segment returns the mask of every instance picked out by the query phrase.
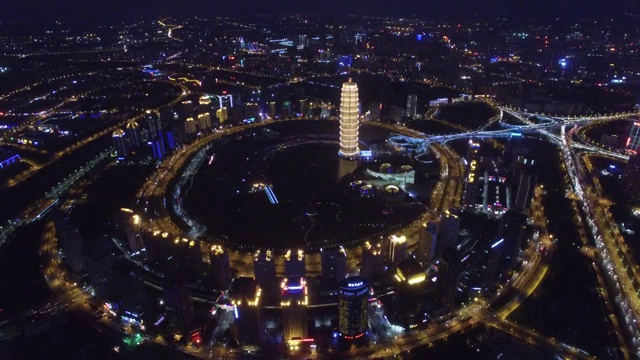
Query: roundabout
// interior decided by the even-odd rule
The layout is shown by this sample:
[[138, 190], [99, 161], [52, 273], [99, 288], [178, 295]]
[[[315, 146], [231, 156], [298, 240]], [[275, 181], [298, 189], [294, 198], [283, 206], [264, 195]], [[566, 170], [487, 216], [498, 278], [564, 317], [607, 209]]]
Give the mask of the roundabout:
[[[365, 164], [361, 161], [347, 160], [338, 156], [337, 123], [329, 121], [301, 121], [268, 125], [261, 129], [250, 129], [212, 142], [192, 158], [187, 168], [176, 177], [180, 180], [174, 186], [168, 205], [178, 205], [180, 210], [172, 212], [176, 224], [190, 224], [180, 228], [189, 233], [193, 228], [204, 229], [201, 239], [209, 243], [221, 243], [236, 250], [253, 251], [267, 249], [282, 252], [292, 249], [303, 249], [307, 252], [317, 252], [322, 248], [343, 246], [349, 248], [358, 246], [366, 239], [388, 235], [392, 231], [409, 224], [424, 212], [425, 207], [394, 185], [382, 184], [378, 187], [368, 183], [369, 192], [354, 191], [349, 185], [354, 181], [363, 181]], [[364, 141], [360, 143], [360, 148], [368, 148], [367, 142], [375, 145], [384, 142], [389, 133], [385, 129], [363, 126]]]
[[[347, 160], [338, 156], [338, 122], [331, 120], [297, 119], [293, 120], [270, 120], [227, 128], [203, 136], [164, 161], [138, 192], [137, 202], [143, 213], [142, 227], [157, 234], [168, 233], [167, 238], [178, 236], [196, 240], [203, 254], [208, 253], [211, 246], [221, 246], [230, 251], [233, 265], [241, 273], [251, 274], [253, 254], [262, 248], [282, 255], [292, 249], [304, 250], [307, 255], [307, 272], [319, 272], [319, 254], [321, 249], [343, 247], [348, 257], [347, 268], [355, 268], [361, 255], [361, 245], [367, 242], [386, 243], [392, 234], [407, 236], [409, 249], [418, 244], [418, 234], [426, 221], [434, 218], [454, 200], [459, 191], [457, 171], [447, 171], [429, 184], [413, 184], [411, 190], [431, 194], [429, 204], [418, 200], [390, 181], [366, 176], [380, 167], [380, 163]], [[401, 133], [407, 136], [425, 136], [403, 127], [376, 122], [366, 122], [361, 127], [360, 147], [382, 149], [391, 135]], [[438, 145], [428, 147], [434, 159], [432, 173], [441, 174], [439, 168], [455, 168], [460, 166], [458, 157]], [[393, 161], [394, 153], [384, 152], [384, 164]], [[407, 164], [407, 154], [403, 153], [401, 161], [394, 164], [400, 167]], [[354, 181], [364, 182], [355, 192], [352, 186]], [[426, 166], [419, 162], [413, 166]], [[278, 260], [278, 272], [282, 269]]]

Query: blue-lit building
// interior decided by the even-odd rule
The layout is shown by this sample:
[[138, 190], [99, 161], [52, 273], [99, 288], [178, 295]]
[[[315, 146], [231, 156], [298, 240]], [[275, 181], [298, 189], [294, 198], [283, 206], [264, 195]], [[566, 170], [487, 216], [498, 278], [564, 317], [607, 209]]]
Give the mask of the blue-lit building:
[[359, 277], [350, 277], [345, 279], [340, 283], [340, 287], [338, 307], [338, 329], [343, 339], [348, 340], [353, 340], [362, 338], [365, 334], [368, 326], [368, 321], [367, 312], [369, 293], [369, 284], [367, 280]]
[[147, 143], [150, 147], [152, 156], [154, 159], [159, 160], [163, 158], [166, 153], [164, 145], [164, 143], [161, 138], [157, 138], [159, 139], [150, 139]]

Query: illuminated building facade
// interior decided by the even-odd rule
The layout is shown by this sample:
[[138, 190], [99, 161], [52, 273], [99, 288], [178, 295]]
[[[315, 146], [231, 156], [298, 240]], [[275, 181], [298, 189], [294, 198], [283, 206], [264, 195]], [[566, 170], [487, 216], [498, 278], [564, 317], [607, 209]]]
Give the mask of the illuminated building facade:
[[640, 154], [635, 154], [630, 157], [626, 168], [622, 176], [622, 180], [621, 184], [626, 198], [632, 201], [636, 201], [640, 200]]
[[630, 151], [635, 152], [637, 153], [640, 147], [640, 121], [636, 121], [631, 128], [629, 136], [627, 139], [626, 144], [626, 149]]
[[197, 136], [197, 123], [193, 117], [187, 117], [185, 123], [184, 122], [185, 136], [186, 140], [189, 141], [194, 140]]
[[349, 81], [343, 84], [341, 97], [340, 120], [340, 149], [339, 154], [344, 157], [350, 159], [354, 159], [359, 155], [358, 144], [358, 91], [357, 84], [352, 82], [350, 78]]
[[216, 110], [216, 116], [221, 124], [228, 120], [229, 116], [228, 111], [229, 110], [226, 107]]
[[212, 127], [210, 115], [207, 111], [206, 113], [202, 113], [198, 115], [197, 119], [199, 131], [206, 131], [210, 129]]
[[118, 159], [119, 160], [123, 160], [127, 157], [128, 153], [128, 147], [125, 140], [125, 132], [121, 129], [116, 129], [112, 134], [114, 145]]
[[343, 339], [348, 340], [358, 339], [364, 336], [367, 329], [368, 323], [367, 310], [369, 294], [369, 282], [359, 277], [350, 277], [343, 280], [340, 284], [340, 289], [338, 307], [338, 329]]
[[394, 294], [389, 307], [389, 319], [394, 325], [398, 325], [405, 329], [413, 328], [423, 323], [426, 318], [424, 307], [424, 290], [426, 282], [426, 274], [425, 270], [415, 258], [410, 258], [399, 263], [395, 270], [393, 287], [394, 289]]
[[281, 300], [282, 318], [284, 334], [284, 340], [288, 341], [296, 339], [306, 339], [308, 335], [307, 313], [308, 297], [306, 282], [304, 278], [293, 278], [284, 279], [281, 284]]
[[383, 163], [380, 167], [378, 172], [367, 169], [367, 175], [383, 180], [395, 183], [404, 188], [408, 184], [415, 184], [415, 171], [412, 166], [408, 165], [403, 165], [397, 168], [393, 168], [389, 163]]
[[403, 260], [407, 258], [407, 249], [408, 245], [406, 236], [401, 236], [391, 235], [389, 242], [390, 246], [389, 251], [389, 261], [392, 263], [398, 263]]
[[425, 223], [419, 234], [419, 241], [417, 253], [417, 257], [419, 261], [424, 262], [430, 262], [434, 260], [436, 256], [436, 251], [438, 239], [438, 223], [430, 221]]

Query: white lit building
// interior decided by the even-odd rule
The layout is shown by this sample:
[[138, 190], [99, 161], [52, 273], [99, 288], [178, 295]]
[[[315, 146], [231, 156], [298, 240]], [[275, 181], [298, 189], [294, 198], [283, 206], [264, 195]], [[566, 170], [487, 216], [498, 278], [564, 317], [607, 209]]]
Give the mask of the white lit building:
[[357, 84], [353, 83], [350, 78], [349, 81], [343, 84], [341, 97], [340, 120], [340, 156], [350, 159], [356, 158], [359, 154], [358, 145], [358, 91]]

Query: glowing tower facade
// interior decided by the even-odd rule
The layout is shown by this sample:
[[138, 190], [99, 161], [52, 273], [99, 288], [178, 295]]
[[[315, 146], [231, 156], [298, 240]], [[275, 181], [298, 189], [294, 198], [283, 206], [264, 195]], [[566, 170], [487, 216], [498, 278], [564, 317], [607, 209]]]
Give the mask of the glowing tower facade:
[[339, 155], [348, 159], [354, 159], [359, 155], [358, 146], [358, 91], [357, 84], [352, 82], [350, 77], [348, 82], [344, 83], [342, 87], [340, 115], [340, 148]]

